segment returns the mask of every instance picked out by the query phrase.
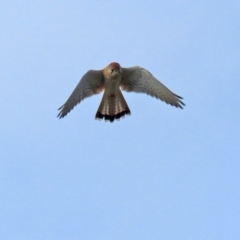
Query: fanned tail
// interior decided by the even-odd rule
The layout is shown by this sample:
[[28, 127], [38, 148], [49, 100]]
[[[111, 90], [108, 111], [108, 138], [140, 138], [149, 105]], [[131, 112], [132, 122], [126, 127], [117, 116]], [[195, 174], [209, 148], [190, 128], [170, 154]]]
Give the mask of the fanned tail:
[[116, 94], [110, 94], [110, 95], [107, 93], [105, 91], [99, 107], [96, 114], [96, 119], [104, 119], [107, 121], [113, 122], [115, 119], [118, 120], [122, 117], [126, 115], [130, 115], [131, 113], [129, 108], [120, 90], [118, 90]]

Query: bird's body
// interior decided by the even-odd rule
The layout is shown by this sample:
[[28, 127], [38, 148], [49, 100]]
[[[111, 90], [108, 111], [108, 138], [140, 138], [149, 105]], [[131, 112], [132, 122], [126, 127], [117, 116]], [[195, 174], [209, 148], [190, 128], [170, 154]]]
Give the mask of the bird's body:
[[112, 122], [116, 119], [118, 119], [126, 114], [130, 114], [130, 110], [122, 94], [121, 90], [139, 92], [145, 93], [160, 99], [173, 106], [181, 108], [185, 105], [180, 99], [183, 99], [172, 92], [161, 83], [149, 72], [143, 68], [139, 67], [123, 68], [117, 63], [113, 62], [102, 70], [90, 70], [84, 75], [77, 86], [64, 105], [59, 108], [60, 111], [57, 117], [61, 118], [65, 116], [76, 104], [80, 103], [83, 99], [99, 92], [104, 91], [103, 97], [101, 101], [100, 105], [96, 114], [96, 119], [104, 119]]

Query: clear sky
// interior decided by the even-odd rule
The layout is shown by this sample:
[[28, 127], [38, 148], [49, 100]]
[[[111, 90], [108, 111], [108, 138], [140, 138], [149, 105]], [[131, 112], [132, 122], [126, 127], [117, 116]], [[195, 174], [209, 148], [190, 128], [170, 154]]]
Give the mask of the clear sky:
[[[176, 0], [150, 1], [49, 1], [2, 1], [0, 9], [1, 42], [0, 47], [0, 86], [1, 106], [0, 129], [0, 240], [74, 240], [80, 239], [115, 240], [140, 239], [187, 240], [240, 239], [240, 80], [240, 1], [207, 0], [199, 1]], [[133, 115], [112, 123], [94, 120], [102, 94], [86, 99], [60, 121], [57, 117], [57, 109], [65, 102], [82, 76], [90, 69], [101, 69], [116, 60], [124, 67], [139, 65], [147, 69], [171, 90], [184, 98], [186, 105], [184, 110], [177, 109], [147, 95], [123, 92]]]

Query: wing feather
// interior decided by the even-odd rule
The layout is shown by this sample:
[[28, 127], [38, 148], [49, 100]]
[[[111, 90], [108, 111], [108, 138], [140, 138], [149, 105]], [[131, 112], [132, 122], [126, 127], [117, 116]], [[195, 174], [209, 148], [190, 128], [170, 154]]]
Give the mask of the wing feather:
[[165, 86], [153, 76], [150, 72], [145, 69], [138, 66], [134, 67], [128, 68], [122, 68], [123, 74], [123, 76], [122, 81], [120, 86], [122, 90], [129, 91], [131, 91], [141, 93], [145, 93], [163, 101], [169, 104], [178, 108], [184, 108], [182, 107], [186, 105], [180, 100], [183, 98], [174, 93]]
[[57, 117], [62, 118], [68, 114], [74, 107], [84, 99], [93, 95], [101, 92], [104, 88], [103, 79], [103, 75], [102, 70], [89, 70], [81, 79], [75, 89], [67, 100], [58, 110], [60, 110], [60, 111]]

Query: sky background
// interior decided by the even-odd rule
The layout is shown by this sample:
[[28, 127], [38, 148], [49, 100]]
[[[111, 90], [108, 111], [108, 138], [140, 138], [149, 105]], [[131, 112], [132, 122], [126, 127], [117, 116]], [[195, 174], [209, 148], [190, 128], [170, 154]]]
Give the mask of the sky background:
[[[2, 1], [0, 9], [1, 42], [0, 47], [0, 86], [1, 106], [0, 129], [0, 240], [60, 240], [95, 239], [99, 240], [138, 239], [188, 240], [240, 239], [240, 113], [239, 108], [240, 92], [240, 2], [217, 0], [190, 1], [186, 0], [140, 1], [49, 1]], [[133, 115], [112, 123], [94, 120], [102, 95], [96, 95], [81, 102], [64, 118], [60, 120], [56, 117], [58, 113], [57, 109], [65, 102], [83, 75], [90, 69], [101, 69], [116, 60], [124, 67], [139, 65], [147, 69], [171, 90], [184, 98], [186, 106], [182, 111], [144, 94], [123, 93]]]

